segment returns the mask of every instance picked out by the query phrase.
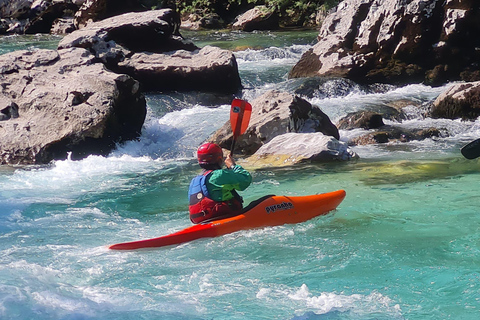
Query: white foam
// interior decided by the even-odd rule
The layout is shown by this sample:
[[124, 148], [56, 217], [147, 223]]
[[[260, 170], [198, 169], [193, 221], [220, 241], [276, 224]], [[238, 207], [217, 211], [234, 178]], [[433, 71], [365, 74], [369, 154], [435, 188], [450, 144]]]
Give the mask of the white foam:
[[309, 102], [320, 107], [321, 110], [327, 114], [334, 123], [338, 121], [342, 117], [349, 113], [360, 111], [373, 104], [382, 104], [397, 100], [408, 99], [420, 103], [424, 101], [429, 101], [435, 98], [449, 86], [447, 86], [434, 88], [420, 84], [413, 84], [380, 93], [370, 93], [360, 90], [354, 90], [345, 96], [324, 98], [315, 98], [309, 99]]
[[196, 148], [216, 130], [229, 120], [228, 116], [229, 114], [230, 106], [223, 105], [217, 108], [209, 108], [197, 105], [190, 108], [168, 113], [159, 119], [152, 118], [145, 123], [142, 135], [138, 141], [130, 141], [119, 147], [112, 155], [116, 156], [126, 154], [136, 157], [146, 156], [156, 159], [193, 158]]
[[401, 307], [391, 299], [375, 291], [367, 295], [357, 294], [348, 295], [344, 294], [339, 294], [332, 292], [323, 292], [316, 296], [312, 295], [306, 284], [304, 284], [297, 290], [285, 289], [260, 288], [256, 294], [257, 299], [280, 302], [278, 301], [293, 302], [297, 313], [302, 314], [308, 311], [312, 311], [317, 314], [326, 314], [333, 311], [348, 312], [359, 315], [378, 314], [387, 314], [393, 317], [401, 317]]
[[308, 45], [293, 45], [285, 48], [271, 47], [260, 50], [256, 50], [248, 49], [244, 51], [240, 51], [235, 53], [238, 65], [240, 70], [255, 70], [259, 67], [266, 70], [273, 66], [284, 65], [292, 65], [296, 63], [304, 52], [305, 52], [312, 46]]

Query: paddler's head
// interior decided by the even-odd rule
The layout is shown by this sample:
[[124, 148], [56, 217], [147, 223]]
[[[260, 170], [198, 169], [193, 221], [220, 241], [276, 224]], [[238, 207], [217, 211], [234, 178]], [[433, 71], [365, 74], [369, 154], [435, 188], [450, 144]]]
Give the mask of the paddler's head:
[[204, 169], [208, 170], [212, 170], [219, 169], [222, 167], [224, 159], [223, 158], [223, 152], [220, 146], [216, 144], [212, 143], [205, 143], [200, 146], [197, 151], [197, 157], [199, 165]]

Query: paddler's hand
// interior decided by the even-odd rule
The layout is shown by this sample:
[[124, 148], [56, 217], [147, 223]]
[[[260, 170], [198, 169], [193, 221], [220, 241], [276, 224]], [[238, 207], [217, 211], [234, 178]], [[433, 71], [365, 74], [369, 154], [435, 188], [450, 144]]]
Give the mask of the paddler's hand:
[[228, 169], [232, 169], [236, 164], [234, 160], [231, 155], [232, 154], [228, 154], [225, 159], [225, 165], [226, 165]]

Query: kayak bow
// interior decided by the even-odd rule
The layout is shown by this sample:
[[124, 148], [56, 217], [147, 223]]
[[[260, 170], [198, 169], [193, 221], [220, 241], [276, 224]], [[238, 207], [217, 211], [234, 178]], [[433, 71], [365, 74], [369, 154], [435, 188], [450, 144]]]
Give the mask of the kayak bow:
[[203, 224], [195, 225], [169, 235], [156, 238], [110, 245], [108, 249], [117, 250], [132, 250], [146, 248], [153, 248], [179, 244], [202, 238], [207, 238], [220, 236], [242, 230], [255, 229], [264, 227], [298, 223], [306, 221], [320, 215], [324, 215], [333, 210], [342, 202], [346, 195], [344, 190], [337, 191], [315, 195], [290, 197], [286, 196], [271, 196], [260, 202], [252, 208], [243, 213], [233, 217], [213, 221]]

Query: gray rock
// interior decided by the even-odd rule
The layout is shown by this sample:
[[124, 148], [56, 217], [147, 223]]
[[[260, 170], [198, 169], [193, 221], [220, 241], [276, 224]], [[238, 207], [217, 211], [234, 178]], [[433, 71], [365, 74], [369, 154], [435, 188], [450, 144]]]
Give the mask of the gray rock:
[[466, 81], [480, 80], [478, 65], [480, 53], [477, 49], [480, 45], [478, 34], [480, 30], [477, 13], [480, 9], [480, 3], [476, 1], [384, 0], [344, 0], [337, 6], [336, 11], [327, 16], [323, 23], [318, 37], [319, 41], [314, 47], [306, 52], [290, 72], [290, 77], [333, 76], [349, 78], [359, 83], [371, 83], [376, 82], [400, 84], [424, 82], [434, 85], [439, 85], [449, 81], [462, 79]]
[[47, 163], [54, 159], [65, 159], [69, 151], [72, 155], [72, 159], [79, 159], [90, 154], [108, 154], [117, 143], [138, 137], [146, 115], [146, 102], [139, 89], [139, 83], [128, 76], [116, 74], [105, 69], [103, 65], [95, 62], [95, 57], [86, 50], [79, 47], [57, 51], [52, 50], [18, 51], [0, 56], [0, 101], [19, 106], [17, 117], [13, 117], [10, 111], [10, 118], [0, 122], [0, 164], [36, 164]]
[[137, 0], [84, 0], [79, 10], [75, 14], [74, 25], [79, 29], [84, 27], [89, 23], [98, 21], [118, 15], [130, 12], [138, 12], [145, 11], [148, 9]]
[[[175, 13], [170, 9], [162, 9], [136, 13], [136, 12], [124, 14], [89, 24], [88, 27], [83, 28], [72, 33], [63, 38], [58, 45], [58, 49], [77, 47], [85, 48], [90, 50], [95, 54], [100, 57], [108, 50], [118, 50], [123, 52], [123, 55], [127, 55], [131, 52], [140, 52], [145, 51], [157, 53], [167, 52], [177, 50], [187, 50], [192, 51], [198, 49], [193, 43], [184, 40], [180, 37], [174, 35], [175, 26], [173, 22]], [[117, 60], [123, 58], [118, 56]]]
[[275, 10], [275, 9], [264, 6], [256, 6], [243, 14], [237, 17], [236, 21], [232, 26], [232, 30], [240, 30], [250, 32], [256, 30], [275, 30], [279, 29], [279, 17]]
[[314, 133], [288, 133], [277, 136], [257, 150], [254, 155], [250, 156], [246, 160], [249, 166], [257, 167], [274, 166], [286, 166], [304, 162], [319, 162], [346, 161], [359, 158], [359, 156], [348, 147], [346, 143], [339, 141], [333, 137], [327, 136], [319, 132]]
[[193, 43], [175, 35], [174, 14], [171, 8], [138, 13], [129, 13], [92, 23], [87, 26], [68, 35], [59, 43], [58, 49], [77, 47], [86, 48], [95, 54], [109, 69], [118, 73], [127, 73], [142, 83], [142, 87], [146, 90], [176, 90], [180, 91], [193, 90], [226, 93], [236, 93], [241, 87], [241, 82], [235, 57], [231, 51], [221, 49], [208, 46], [200, 50]]
[[407, 129], [397, 126], [385, 125], [372, 132], [366, 134], [353, 139], [349, 141], [349, 145], [365, 145], [382, 143], [397, 142], [407, 142], [415, 140], [423, 140], [428, 138], [439, 137], [441, 136], [441, 130], [437, 128], [432, 127], [423, 129]]
[[144, 89], [148, 91], [157, 91], [179, 90], [183, 91], [194, 90], [226, 93], [235, 93], [241, 86], [241, 80], [238, 73], [238, 69], [235, 57], [231, 51], [225, 50], [216, 47], [206, 46], [199, 50], [192, 52], [181, 50], [161, 54], [147, 53], [137, 53], [118, 64], [118, 71], [130, 75], [142, 83]]
[[[29, 21], [25, 27], [24, 31], [26, 34], [49, 33], [53, 25], [56, 20], [68, 15], [72, 16], [75, 11], [78, 10], [78, 6], [68, 1], [56, 2], [52, 3], [44, 1], [40, 1], [46, 5], [41, 6], [36, 13], [36, 16]], [[70, 30], [74, 31], [74, 28]]]
[[0, 18], [18, 18], [22, 16], [29, 12], [32, 0], [0, 0]]
[[434, 118], [442, 118], [455, 119], [460, 118], [464, 120], [476, 120], [480, 115], [480, 82], [460, 83], [453, 85], [448, 89], [437, 97], [433, 104], [430, 115]]
[[50, 34], [60, 35], [64, 35], [72, 32], [76, 30], [73, 22], [73, 18], [57, 18], [52, 24], [52, 28], [51, 26]]
[[15, 103], [11, 101], [6, 100], [2, 100], [1, 102], [0, 100], [0, 121], [3, 121], [8, 120], [12, 118], [17, 118], [19, 117], [18, 110], [18, 105]]
[[[236, 153], [237, 151], [246, 155], [250, 155], [257, 151], [261, 146], [269, 142], [275, 137], [289, 132], [304, 133], [320, 132], [338, 139], [339, 137], [338, 129], [331, 122], [327, 115], [322, 112], [318, 107], [312, 105], [305, 100], [297, 96], [284, 92], [271, 90], [251, 102], [252, 108], [252, 112], [249, 125], [245, 133], [236, 142]], [[226, 122], [209, 140], [217, 143], [224, 148], [230, 149], [233, 137], [231, 130], [230, 122]]]
[[368, 111], [362, 111], [358, 112], [349, 114], [338, 121], [337, 126], [340, 129], [347, 130], [356, 128], [371, 129], [375, 129], [384, 126], [382, 115], [374, 112]]

